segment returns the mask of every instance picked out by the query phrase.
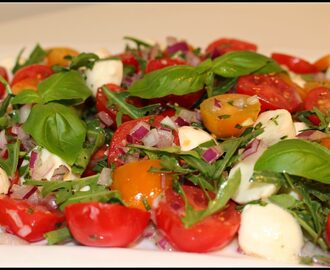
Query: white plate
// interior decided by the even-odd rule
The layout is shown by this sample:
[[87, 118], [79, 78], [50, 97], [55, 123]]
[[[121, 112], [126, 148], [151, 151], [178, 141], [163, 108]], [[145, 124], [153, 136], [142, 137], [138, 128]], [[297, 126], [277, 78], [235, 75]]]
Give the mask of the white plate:
[[[330, 53], [330, 37], [325, 30], [330, 26], [330, 4], [286, 4], [278, 3], [266, 4], [221, 3], [203, 4], [199, 3], [189, 4], [136, 4], [109, 4], [82, 4], [61, 10], [59, 3], [57, 9], [39, 8], [48, 13], [39, 13], [35, 11], [38, 4], [17, 4], [21, 15], [10, 18], [7, 12], [13, 12], [13, 5], [0, 4], [0, 16], [6, 14], [0, 25], [1, 40], [0, 47], [0, 62], [12, 61], [22, 47], [31, 48], [38, 42], [44, 46], [69, 46], [85, 51], [107, 48], [113, 53], [120, 52], [124, 47], [123, 36], [128, 35], [143, 39], [165, 42], [165, 37], [169, 35], [185, 39], [195, 46], [206, 47], [208, 43], [220, 37], [228, 37], [237, 38], [256, 43], [260, 52], [267, 54], [274, 51], [292, 54], [314, 61], [325, 54]], [[22, 246], [0, 246], [0, 262], [3, 267], [23, 266], [28, 267], [65, 267], [111, 266], [180, 267], [195, 267], [212, 266], [216, 267], [241, 266], [249, 267], [276, 266], [295, 266], [240, 255], [236, 251], [236, 241], [221, 251], [206, 254], [160, 251], [147, 239], [132, 248], [97, 248], [67, 245], [63, 246], [42, 246], [38, 245]], [[27, 11], [21, 13], [23, 7]]]

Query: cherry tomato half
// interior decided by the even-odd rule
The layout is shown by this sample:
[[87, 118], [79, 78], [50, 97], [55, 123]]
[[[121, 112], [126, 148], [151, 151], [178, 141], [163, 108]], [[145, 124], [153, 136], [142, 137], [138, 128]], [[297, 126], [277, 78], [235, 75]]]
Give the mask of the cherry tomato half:
[[126, 207], [118, 204], [110, 204], [95, 202], [86, 202], [84, 203], [77, 203], [66, 206], [64, 211], [68, 227], [74, 238], [80, 243], [87, 246], [110, 247], [125, 247], [136, 241], [141, 235], [145, 228], [148, 224], [150, 219], [150, 213], [139, 209]]
[[113, 172], [112, 178], [113, 182], [111, 188], [113, 190], [118, 190], [123, 200], [129, 207], [133, 207], [145, 210], [144, 199], [151, 207], [154, 199], [158, 197], [163, 190], [171, 186], [172, 181], [172, 177], [168, 174], [163, 174], [155, 172], [149, 172], [150, 168], [161, 168], [159, 160], [138, 160], [140, 161], [131, 162], [117, 168]]
[[[5, 68], [0, 66], [0, 76], [2, 76], [8, 83], [8, 74]], [[0, 82], [0, 99], [2, 99], [5, 94], [6, 90], [5, 86]]]
[[285, 54], [277, 53], [272, 53], [271, 57], [277, 62], [281, 65], [285, 65], [286, 66], [292, 71], [298, 74], [306, 74], [319, 72], [316, 66], [303, 59], [298, 57]]
[[[181, 220], [184, 212], [184, 202], [181, 196], [180, 196], [171, 189], [166, 190], [164, 199], [160, 201], [158, 206], [155, 210], [155, 222], [156, 226], [165, 236], [172, 245], [177, 249], [181, 251], [192, 252], [207, 252], [216, 250], [222, 248], [233, 240], [238, 230], [240, 223], [240, 214], [235, 208], [235, 203], [229, 202], [225, 209], [205, 218], [205, 219], [195, 224], [188, 228], [185, 228]], [[203, 191], [197, 187], [189, 186], [183, 186], [184, 191], [189, 201], [195, 209], [202, 210], [207, 206], [207, 199]]]
[[259, 74], [261, 75], [248, 75], [240, 77], [237, 83], [237, 92], [241, 94], [251, 95], [257, 95], [261, 104], [261, 111], [270, 110], [281, 109], [285, 109], [292, 113], [300, 109], [302, 101], [298, 93], [298, 91], [294, 85], [289, 84], [278, 75]]
[[235, 51], [257, 51], [257, 47], [255, 44], [248, 42], [236, 39], [226, 38], [221, 38], [214, 41], [207, 46], [206, 51], [205, 49], [206, 54], [211, 55], [212, 58], [215, 58], [224, 54], [228, 52]]
[[211, 97], [203, 101], [200, 106], [200, 112], [203, 123], [208, 130], [218, 137], [224, 137], [238, 136], [243, 133], [246, 128], [253, 125], [260, 111], [260, 104], [257, 97], [253, 98], [247, 95], [239, 94], [223, 94], [217, 96]]
[[69, 65], [70, 61], [66, 59], [65, 60], [65, 56], [71, 56], [73, 57], [78, 55], [80, 53], [79, 52], [73, 49], [65, 47], [56, 47], [54, 48], [50, 48], [46, 57], [46, 65], [48, 65], [50, 67], [54, 65], [59, 65], [65, 67]]
[[[304, 108], [307, 110], [312, 110], [314, 107], [318, 109], [322, 112], [326, 114], [330, 113], [330, 89], [329, 89], [325, 87], [318, 87], [314, 89], [310, 91], [309, 91], [304, 101]], [[316, 116], [313, 115], [308, 118], [314, 123], [312, 124], [319, 125], [320, 123], [320, 119]]]
[[4, 226], [9, 233], [12, 233], [30, 242], [35, 242], [44, 239], [44, 234], [48, 232], [56, 229], [64, 222], [65, 218], [62, 212], [51, 210], [53, 211], [49, 211], [46, 207], [39, 205], [33, 205], [25, 200], [17, 200], [10, 198], [6, 196], [0, 196], [0, 225]]
[[20, 68], [15, 74], [11, 83], [11, 87], [14, 94], [17, 95], [17, 94], [25, 89], [31, 89], [37, 91], [37, 87], [40, 82], [50, 76], [54, 73], [51, 68], [45, 65], [35, 64]]

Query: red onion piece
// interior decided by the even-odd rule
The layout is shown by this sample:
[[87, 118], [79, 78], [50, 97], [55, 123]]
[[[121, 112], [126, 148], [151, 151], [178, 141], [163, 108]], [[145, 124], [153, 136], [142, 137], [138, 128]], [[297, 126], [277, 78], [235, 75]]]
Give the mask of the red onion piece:
[[221, 102], [217, 99], [215, 97], [214, 102], [214, 107], [219, 108], [221, 108], [222, 107]]
[[160, 123], [165, 126], [175, 130], [177, 129], [177, 127], [174, 121], [168, 116], [166, 116]]
[[34, 194], [38, 189], [36, 186], [32, 186], [30, 190], [23, 196], [23, 199], [27, 199], [31, 197], [30, 196]]
[[201, 62], [200, 58], [190, 51], [186, 51], [188, 52], [185, 52], [186, 56], [186, 61], [188, 65], [195, 66], [199, 65]]
[[97, 117], [98, 117], [100, 121], [108, 127], [112, 125], [114, 122], [108, 113], [107, 113], [103, 111], [102, 111], [98, 113], [97, 112]]
[[173, 121], [180, 127], [185, 126], [189, 126], [190, 123], [183, 119], [183, 118], [179, 116]]
[[29, 167], [31, 171], [33, 168], [34, 168], [36, 160], [38, 159], [38, 152], [34, 151], [32, 151], [31, 154], [29, 162]]
[[258, 149], [261, 141], [258, 139], [254, 139], [253, 141], [248, 144], [244, 150], [241, 155], [241, 159], [243, 160], [249, 156], [257, 152]]
[[302, 139], [313, 141], [318, 141], [324, 138], [330, 137], [329, 136], [329, 135], [325, 133], [318, 130], [307, 130], [300, 132], [297, 136], [297, 138]]
[[160, 137], [158, 133], [157, 129], [151, 129], [148, 133], [142, 140], [142, 141], [144, 145], [149, 147], [157, 145], [159, 143]]
[[55, 169], [53, 174], [51, 178], [51, 180], [63, 180], [65, 175], [69, 173], [70, 172], [69, 168], [68, 168], [64, 165], [60, 165], [59, 167]]
[[172, 45], [167, 47], [167, 51], [169, 54], [173, 54], [179, 51], [185, 52], [189, 50], [188, 44], [184, 41], [180, 41], [182, 42], [178, 42]]
[[203, 152], [202, 157], [204, 160], [210, 164], [217, 160], [223, 153], [223, 151], [220, 151], [220, 149], [216, 147], [210, 147], [205, 151]]
[[160, 129], [158, 130], [159, 140], [159, 141], [156, 146], [159, 148], [168, 147], [172, 146], [173, 144], [174, 137], [171, 131]]
[[142, 141], [140, 140], [144, 138], [143, 137], [147, 135], [150, 130], [150, 125], [142, 121], [141, 121], [131, 130], [129, 134], [133, 137], [132, 138], [138, 141]]
[[194, 123], [199, 123], [200, 121], [200, 113], [196, 111], [192, 111], [184, 109], [181, 109], [178, 115], [178, 116], [182, 118], [189, 123], [196, 122]]
[[112, 181], [111, 176], [111, 172], [112, 172], [110, 168], [103, 168], [101, 171], [99, 178], [97, 182], [97, 184], [105, 186], [110, 186]]
[[28, 199], [33, 193], [37, 191], [37, 187], [35, 186], [31, 186], [13, 184], [10, 190], [10, 194], [9, 196], [14, 199]]

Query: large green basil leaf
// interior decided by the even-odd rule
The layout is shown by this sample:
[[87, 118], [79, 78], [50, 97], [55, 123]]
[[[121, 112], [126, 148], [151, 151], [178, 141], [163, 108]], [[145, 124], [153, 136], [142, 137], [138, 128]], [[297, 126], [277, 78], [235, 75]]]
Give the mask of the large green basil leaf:
[[257, 171], [285, 172], [289, 174], [299, 176], [318, 181], [323, 183], [330, 184], [330, 150], [316, 143], [298, 139], [288, 139], [279, 142], [273, 145], [265, 151], [261, 157], [257, 161], [254, 168]]
[[182, 65], [176, 66], [170, 66], [150, 73], [140, 80], [135, 81], [128, 89], [130, 95], [148, 99], [155, 98], [163, 97], [171, 94], [178, 95], [183, 95], [201, 90], [203, 87], [205, 82], [206, 74], [197, 71], [195, 67], [188, 66]]
[[213, 62], [213, 72], [218, 75], [228, 78], [232, 78], [250, 74], [255, 72], [260, 73], [280, 72], [284, 70], [272, 59], [260, 54], [254, 52], [248, 51], [237, 51], [233, 52], [227, 53], [220, 57], [216, 58]]
[[27, 120], [23, 126], [24, 130], [32, 136], [38, 144], [44, 147], [51, 152], [59, 156], [70, 165], [73, 164], [82, 148], [83, 143], [85, 140], [86, 132], [86, 128], [84, 124], [80, 119], [73, 108], [56, 103], [51, 103], [47, 104], [38, 104], [33, 107]]
[[27, 89], [25, 90], [24, 90], [14, 97], [11, 103], [14, 105], [15, 104], [26, 104], [39, 103], [41, 102], [41, 98], [39, 94], [35, 91], [33, 90]]
[[69, 104], [79, 104], [85, 101], [91, 94], [91, 90], [87, 86], [85, 82], [80, 73], [74, 70], [65, 71], [54, 74], [41, 82], [38, 86], [38, 92], [42, 99], [42, 103], [47, 103], [53, 101], [69, 100], [72, 102]]

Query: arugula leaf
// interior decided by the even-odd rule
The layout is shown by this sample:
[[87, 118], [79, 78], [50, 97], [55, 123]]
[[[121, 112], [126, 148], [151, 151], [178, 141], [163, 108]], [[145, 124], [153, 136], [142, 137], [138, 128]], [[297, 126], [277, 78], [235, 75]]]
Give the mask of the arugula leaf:
[[51, 245], [60, 244], [67, 241], [72, 240], [73, 238], [69, 229], [67, 228], [69, 227], [65, 227], [45, 233], [44, 236], [47, 241], [48, 245]]
[[36, 91], [27, 89], [25, 90], [24, 90], [14, 97], [11, 103], [14, 105], [17, 104], [28, 104], [37, 103], [41, 103], [42, 100], [40, 96]]
[[28, 58], [22, 65], [18, 62], [20, 62], [21, 55], [23, 54], [24, 50], [24, 48], [20, 51], [16, 59], [16, 62], [12, 70], [13, 75], [17, 70], [18, 70], [23, 67], [33, 64], [35, 64], [39, 63], [46, 57], [47, 53], [46, 51], [42, 49], [42, 48], [38, 43], [34, 48], [30, 54]]
[[129, 40], [135, 42], [139, 50], [141, 46], [143, 46], [147, 48], [151, 48], [153, 46], [148, 43], [139, 39], [133, 37], [127, 36], [124, 37], [125, 40]]
[[9, 158], [5, 159], [0, 158], [0, 167], [6, 172], [8, 176], [14, 176], [15, 173], [17, 169], [19, 157], [20, 149], [20, 142], [18, 139], [16, 142], [11, 144], [7, 144], [8, 156], [8, 157]]
[[285, 172], [289, 174], [303, 177], [325, 183], [330, 185], [330, 150], [316, 143], [297, 139], [288, 139], [279, 142], [269, 147], [256, 162], [254, 169], [258, 171]]
[[38, 86], [38, 92], [42, 99], [42, 103], [47, 103], [53, 101], [69, 100], [74, 104], [79, 104], [84, 102], [92, 93], [90, 89], [87, 86], [80, 73], [76, 71], [72, 70], [71, 71], [56, 73], [41, 82]]
[[8, 94], [6, 98], [1, 102], [0, 111], [0, 117], [4, 116], [6, 114], [8, 106], [10, 105], [10, 102], [13, 96], [10, 94]]
[[255, 72], [260, 73], [281, 72], [284, 70], [273, 60], [263, 55], [254, 52], [248, 51], [233, 51], [225, 54], [215, 59], [213, 63], [213, 72], [223, 77], [228, 78], [233, 78], [238, 77], [243, 75], [247, 75]]
[[203, 88], [206, 78], [206, 73], [200, 73], [199, 69], [191, 66], [179, 65], [176, 66], [172, 66], [166, 67], [162, 69], [154, 71], [145, 75], [142, 79], [136, 81], [128, 88], [128, 92], [133, 96], [136, 96], [147, 99], [163, 97], [171, 94], [178, 95], [183, 95], [201, 90]]
[[37, 144], [42, 146], [51, 152], [59, 156], [70, 165], [73, 164], [82, 148], [83, 142], [85, 141], [86, 131], [86, 127], [73, 108], [68, 107], [57, 103], [49, 103], [47, 104], [38, 104], [33, 107], [27, 120], [23, 125], [24, 130], [33, 137]]
[[84, 53], [84, 52], [72, 58], [72, 60], [70, 64], [70, 69], [74, 69], [76, 70], [82, 67], [86, 67], [90, 69], [92, 69], [96, 61], [99, 60], [99, 56], [93, 53]]

